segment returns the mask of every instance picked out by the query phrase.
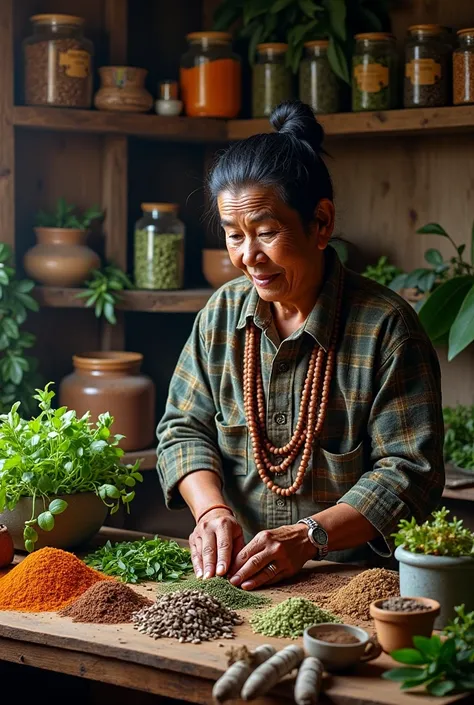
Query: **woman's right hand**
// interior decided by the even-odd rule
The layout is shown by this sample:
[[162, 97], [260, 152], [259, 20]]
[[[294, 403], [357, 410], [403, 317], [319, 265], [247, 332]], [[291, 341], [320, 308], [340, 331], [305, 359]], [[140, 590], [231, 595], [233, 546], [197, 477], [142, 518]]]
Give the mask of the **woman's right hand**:
[[241, 551], [245, 544], [241, 527], [232, 514], [227, 509], [216, 509], [207, 513], [197, 525], [189, 538], [191, 557], [196, 577], [206, 579], [216, 576], [223, 576], [227, 573], [234, 558]]

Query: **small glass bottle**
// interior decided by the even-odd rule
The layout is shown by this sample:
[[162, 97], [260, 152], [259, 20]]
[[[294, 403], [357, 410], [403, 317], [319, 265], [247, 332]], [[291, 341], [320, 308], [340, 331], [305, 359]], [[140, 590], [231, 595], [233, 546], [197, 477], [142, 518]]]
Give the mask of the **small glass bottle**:
[[387, 110], [395, 108], [397, 103], [397, 83], [395, 38], [390, 33], [364, 33], [355, 36], [356, 44], [352, 62], [352, 108], [354, 112]]
[[181, 113], [183, 105], [182, 101], [178, 99], [178, 83], [174, 80], [164, 80], [159, 82], [158, 87], [158, 98], [155, 103], [155, 109], [158, 114], [164, 116], [176, 116]]
[[419, 107], [439, 107], [447, 105], [449, 101], [449, 76], [448, 61], [451, 50], [447, 40], [447, 35], [445, 30], [442, 26], [434, 24], [415, 25], [408, 28], [408, 36], [405, 47], [404, 108]]
[[474, 104], [474, 28], [462, 29], [457, 32], [459, 39], [459, 47], [453, 52], [453, 101], [454, 105], [459, 105]]
[[327, 54], [329, 44], [328, 40], [316, 40], [304, 43], [305, 56], [300, 65], [299, 74], [299, 99], [310, 106], [316, 114], [324, 114], [337, 113], [340, 109], [340, 82], [330, 66]]
[[286, 66], [286, 53], [289, 45], [282, 43], [265, 43], [256, 46], [257, 54], [255, 63], [253, 67], [252, 96], [252, 114], [254, 118], [269, 117], [275, 107], [280, 103], [292, 98], [292, 78], [291, 69]]
[[184, 269], [184, 249], [185, 229], [184, 225], [178, 218], [178, 205], [170, 203], [141, 203], [143, 215], [136, 223], [134, 237], [134, 276], [136, 287], [142, 289], [165, 290], [179, 289], [183, 287]]

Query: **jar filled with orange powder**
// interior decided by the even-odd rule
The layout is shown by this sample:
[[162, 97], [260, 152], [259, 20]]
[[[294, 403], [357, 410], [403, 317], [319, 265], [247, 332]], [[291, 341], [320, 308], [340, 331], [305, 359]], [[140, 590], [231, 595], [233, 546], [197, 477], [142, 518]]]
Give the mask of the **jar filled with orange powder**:
[[186, 114], [192, 117], [234, 118], [238, 116], [241, 106], [241, 67], [240, 58], [232, 51], [231, 36], [228, 32], [197, 32], [187, 35], [189, 46], [188, 51], [182, 56], [180, 71], [180, 86]]

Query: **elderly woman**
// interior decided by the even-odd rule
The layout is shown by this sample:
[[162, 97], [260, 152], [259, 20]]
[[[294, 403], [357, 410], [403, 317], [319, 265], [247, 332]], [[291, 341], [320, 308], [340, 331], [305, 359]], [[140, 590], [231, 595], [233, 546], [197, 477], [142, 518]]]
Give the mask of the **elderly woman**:
[[331, 179], [321, 155], [323, 132], [308, 106], [294, 101], [277, 107], [270, 120], [276, 132], [257, 135], [232, 145], [216, 161], [208, 186], [218, 212], [231, 262], [245, 275], [221, 287], [198, 315], [171, 382], [166, 410], [158, 428], [158, 463], [160, 479], [169, 509], [188, 505], [197, 523], [189, 539], [196, 576], [227, 575], [232, 583], [247, 590], [280, 581], [298, 572], [308, 559], [328, 559], [369, 563], [379, 556], [391, 556], [391, 535], [402, 518], [424, 519], [438, 504], [444, 483], [440, 373], [436, 355], [412, 308], [389, 290], [344, 268], [329, 243], [333, 230], [335, 212]]

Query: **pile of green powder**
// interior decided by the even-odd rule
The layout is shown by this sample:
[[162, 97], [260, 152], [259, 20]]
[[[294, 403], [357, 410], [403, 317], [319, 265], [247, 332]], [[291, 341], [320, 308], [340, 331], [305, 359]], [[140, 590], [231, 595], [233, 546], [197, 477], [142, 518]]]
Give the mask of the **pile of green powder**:
[[225, 606], [231, 609], [237, 609], [260, 608], [272, 604], [269, 598], [234, 587], [226, 578], [220, 577], [215, 577], [205, 580], [194, 578], [185, 579], [175, 583], [159, 585], [159, 593], [167, 593], [186, 590], [198, 590], [206, 593], [219, 600]]
[[303, 634], [304, 629], [312, 625], [322, 623], [341, 623], [340, 619], [331, 613], [322, 609], [312, 602], [304, 598], [290, 598], [262, 613], [251, 616], [250, 624], [254, 632], [268, 636], [296, 638]]

